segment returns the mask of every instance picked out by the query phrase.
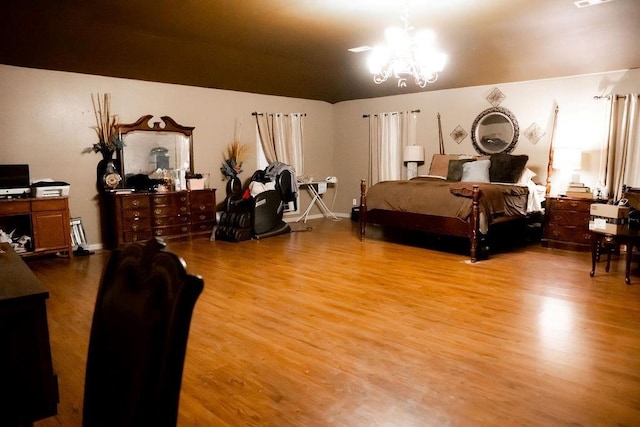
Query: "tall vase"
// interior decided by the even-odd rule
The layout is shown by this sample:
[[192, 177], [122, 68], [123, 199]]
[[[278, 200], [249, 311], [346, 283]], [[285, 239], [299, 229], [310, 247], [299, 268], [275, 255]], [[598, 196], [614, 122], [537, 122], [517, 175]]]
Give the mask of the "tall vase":
[[99, 192], [104, 192], [118, 187], [120, 183], [121, 179], [120, 171], [116, 164], [117, 163], [113, 158], [113, 151], [104, 150], [100, 152], [103, 158], [98, 163], [97, 168], [96, 185]]

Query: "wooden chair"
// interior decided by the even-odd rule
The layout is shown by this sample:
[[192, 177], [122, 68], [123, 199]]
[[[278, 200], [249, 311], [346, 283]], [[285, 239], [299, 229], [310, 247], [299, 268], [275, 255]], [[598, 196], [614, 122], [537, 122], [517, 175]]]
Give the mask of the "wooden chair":
[[203, 281], [200, 277], [187, 274], [184, 261], [176, 255], [162, 251], [165, 243], [152, 239], [144, 245], [132, 244], [113, 252], [105, 267], [98, 291], [89, 344], [86, 372], [83, 417], [83, 426], [176, 426], [183, 367], [192, 312], [196, 301], [203, 288]]

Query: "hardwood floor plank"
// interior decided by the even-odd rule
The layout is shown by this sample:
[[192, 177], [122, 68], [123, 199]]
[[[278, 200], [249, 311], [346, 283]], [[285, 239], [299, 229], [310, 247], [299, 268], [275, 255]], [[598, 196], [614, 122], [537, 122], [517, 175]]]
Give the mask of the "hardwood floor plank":
[[[574, 425], [638, 425], [640, 417], [640, 277], [633, 275], [630, 287], [624, 284], [624, 260], [615, 258], [610, 274], [600, 264], [594, 278], [590, 278], [590, 254], [547, 249], [534, 244], [492, 255], [489, 260], [471, 264], [463, 251], [433, 251], [415, 235], [403, 241], [373, 228], [364, 243], [359, 240], [357, 225], [348, 221], [310, 220], [314, 230], [241, 243], [198, 241], [168, 244], [168, 249], [185, 258], [189, 272], [202, 275], [206, 286], [194, 310], [184, 371], [179, 420], [179, 426], [225, 425], [274, 426]], [[49, 291], [48, 311], [54, 367], [58, 373], [61, 399], [58, 416], [39, 422], [37, 426], [80, 426], [86, 352], [96, 290], [107, 254], [101, 253], [71, 260], [54, 258], [28, 261]]]

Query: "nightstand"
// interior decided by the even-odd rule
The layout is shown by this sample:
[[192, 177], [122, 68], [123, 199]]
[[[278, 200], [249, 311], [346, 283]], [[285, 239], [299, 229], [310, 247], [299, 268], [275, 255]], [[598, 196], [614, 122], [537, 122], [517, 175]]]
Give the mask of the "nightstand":
[[605, 201], [593, 199], [576, 199], [564, 197], [549, 197], [546, 199], [545, 214], [543, 224], [543, 229], [542, 246], [546, 247], [579, 251], [590, 251], [592, 247], [592, 234], [589, 230], [590, 205], [594, 203], [605, 203]]

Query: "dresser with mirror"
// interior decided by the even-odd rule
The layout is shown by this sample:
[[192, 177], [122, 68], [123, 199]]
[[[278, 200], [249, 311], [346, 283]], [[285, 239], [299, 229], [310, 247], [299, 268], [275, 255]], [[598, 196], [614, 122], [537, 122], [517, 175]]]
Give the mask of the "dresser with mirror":
[[111, 191], [105, 191], [102, 195], [103, 239], [106, 248], [112, 249], [127, 243], [158, 237], [165, 239], [189, 239], [201, 237], [210, 237], [215, 223], [216, 189], [187, 190], [185, 178], [193, 173], [193, 127], [180, 125], [168, 116], [163, 116], [160, 121], [153, 121], [153, 116], [147, 114], [132, 124], [119, 124], [119, 132], [124, 141], [124, 147], [117, 152], [117, 159], [123, 179], [119, 187]]

